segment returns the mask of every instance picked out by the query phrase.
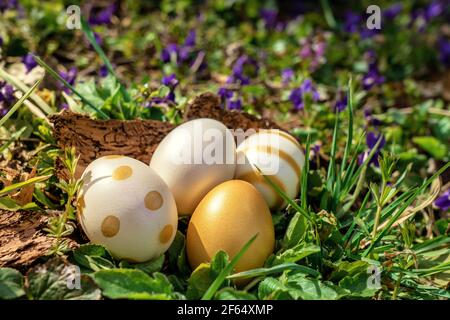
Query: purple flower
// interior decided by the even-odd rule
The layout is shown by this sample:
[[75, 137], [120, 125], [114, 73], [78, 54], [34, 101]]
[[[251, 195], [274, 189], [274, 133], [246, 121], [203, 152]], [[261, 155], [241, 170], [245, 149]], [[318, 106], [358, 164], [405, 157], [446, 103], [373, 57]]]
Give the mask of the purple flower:
[[26, 68], [26, 72], [28, 73], [37, 66], [37, 63], [34, 58], [32, 54], [30, 53], [26, 54], [28, 55], [23, 56], [22, 61]]
[[89, 19], [89, 24], [94, 25], [100, 25], [109, 24], [111, 23], [111, 19], [117, 8], [117, 4], [115, 3], [110, 4], [110, 5], [94, 14], [94, 13], [91, 12]]
[[292, 90], [289, 96], [289, 99], [293, 105], [295, 111], [296, 110], [302, 110], [304, 107], [304, 101], [305, 95], [311, 95], [313, 101], [317, 102], [320, 98], [319, 94], [317, 90], [309, 79], [305, 79], [307, 80], [304, 80], [300, 87], [296, 88]]
[[403, 11], [403, 5], [400, 3], [396, 3], [394, 4], [386, 9], [385, 9], [383, 13], [385, 18], [392, 20]]
[[[58, 73], [64, 80], [72, 86], [76, 83], [75, 82], [77, 75], [77, 69], [74, 67], [70, 68], [67, 72], [62, 71]], [[60, 89], [61, 89], [66, 93], [68, 94], [72, 92], [60, 82], [58, 85]]]
[[434, 205], [444, 212], [448, 211], [450, 208], [450, 189], [449, 189], [446, 191], [439, 197], [435, 200]]
[[371, 125], [375, 127], [377, 127], [381, 125], [382, 123], [381, 121], [373, 116], [370, 109], [369, 108], [365, 108], [364, 111], [364, 115], [366, 122], [367, 120], [367, 125]]
[[5, 82], [0, 81], [0, 115], [3, 116], [7, 113], [9, 109], [7, 105], [11, 105], [15, 99], [14, 94], [14, 88], [10, 85]]
[[66, 103], [62, 103], [60, 106], [60, 110], [68, 110], [69, 108], [68, 104]]
[[273, 29], [276, 27], [277, 23], [277, 18], [278, 14], [277, 10], [273, 9], [265, 8], [260, 11], [260, 15], [263, 20], [264, 20], [264, 24], [267, 29]]
[[162, 51], [161, 52], [161, 60], [165, 63], [167, 63], [171, 61], [171, 57], [173, 56], [177, 57], [176, 56], [178, 52], [178, 45], [174, 43], [169, 43], [165, 49], [164, 47]]
[[233, 91], [230, 89], [224, 87], [220, 87], [218, 91], [219, 98], [220, 97], [222, 102], [224, 102], [229, 99], [233, 96]]
[[192, 47], [195, 46], [196, 42], [196, 31], [193, 29], [191, 29], [186, 37], [184, 42], [184, 46], [188, 47]]
[[302, 40], [300, 44], [301, 48], [299, 54], [301, 58], [309, 62], [309, 68], [311, 72], [315, 71], [317, 68], [325, 62], [325, 54], [326, 44], [324, 40], [318, 39], [307, 38]]
[[162, 84], [172, 89], [174, 89], [179, 83], [180, 82], [176, 79], [176, 75], [175, 74], [171, 74], [167, 76], [164, 76], [161, 82], [162, 82]]
[[228, 109], [233, 110], [233, 109], [240, 110], [242, 109], [242, 103], [241, 99], [237, 99], [233, 100], [229, 100], [228, 103]]
[[103, 78], [107, 76], [109, 72], [107, 67], [106, 65], [102, 65], [99, 70], [99, 76]]
[[442, 2], [443, 1], [437, 0], [435, 1], [434, 1], [426, 8], [425, 12], [425, 16], [428, 21], [432, 20], [434, 18], [439, 16], [443, 13], [444, 9], [444, 6]]
[[259, 67], [256, 61], [245, 54], [237, 59], [233, 67], [232, 72], [232, 81], [238, 83], [242, 85], [246, 85], [250, 83], [250, 76], [256, 76], [259, 70]]
[[7, 10], [15, 10], [19, 9], [20, 3], [19, 5], [18, 0], [1, 0], [0, 3], [0, 12], [3, 12]]
[[374, 153], [369, 163], [369, 164], [373, 164], [378, 167], [379, 166], [378, 157], [380, 153], [382, 148], [385, 144], [385, 137], [381, 135], [382, 134], [377, 135], [373, 132], [368, 132], [367, 136], [366, 137], [366, 143], [369, 150], [363, 153], [358, 156], [358, 161], [359, 165], [362, 165], [365, 160], [366, 160], [370, 153], [375, 147], [375, 146], [380, 139], [381, 139], [380, 143]]
[[3, 46], [3, 39], [0, 35], [0, 47]]
[[440, 60], [446, 67], [450, 67], [450, 41], [446, 40], [445, 38], [441, 37], [438, 42], [439, 56]]
[[337, 98], [334, 106], [335, 107], [333, 108], [339, 112], [341, 112], [345, 110], [347, 106], [347, 94], [341, 91], [339, 91], [337, 95]]
[[179, 82], [176, 78], [176, 76], [175, 74], [171, 74], [167, 76], [164, 76], [161, 82], [164, 85], [170, 88], [170, 91], [166, 97], [169, 100], [175, 102], [175, 93], [174, 91], [177, 86], [178, 86]]
[[287, 69], [283, 69], [282, 72], [281, 77], [282, 75], [282, 80], [283, 84], [287, 84], [293, 79], [294, 75], [294, 71], [290, 68], [285, 68]]
[[384, 83], [385, 78], [381, 75], [380, 75], [377, 67], [375, 64], [369, 67], [369, 71], [364, 75], [362, 81], [363, 87], [366, 91], [370, 89], [374, 86]]
[[344, 26], [344, 31], [348, 33], [355, 33], [359, 31], [362, 21], [362, 16], [351, 11], [347, 11], [344, 18], [345, 19]]

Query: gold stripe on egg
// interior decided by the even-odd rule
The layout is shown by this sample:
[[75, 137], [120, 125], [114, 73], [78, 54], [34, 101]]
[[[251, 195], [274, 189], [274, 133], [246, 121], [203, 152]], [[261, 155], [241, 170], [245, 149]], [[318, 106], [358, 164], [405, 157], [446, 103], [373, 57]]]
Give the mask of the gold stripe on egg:
[[[264, 184], [268, 187], [274, 192], [275, 196], [275, 201], [274, 205], [270, 206], [270, 208], [277, 208], [281, 206], [284, 200], [283, 199], [273, 187], [268, 183], [266, 181], [260, 174], [253, 170], [252, 170], [242, 174], [235, 178], [237, 179], [246, 181], [253, 184], [258, 183]], [[274, 175], [272, 175], [268, 176], [268, 178], [279, 187], [282, 191], [286, 193], [286, 188], [284, 184], [278, 177]]]
[[280, 136], [292, 142], [297, 146], [300, 148], [300, 143], [292, 136], [286, 132], [281, 130], [273, 129], [262, 129], [259, 131], [266, 131], [273, 134]]
[[281, 149], [270, 146], [256, 145], [258, 146], [252, 146], [248, 147], [243, 150], [244, 153], [248, 151], [248, 150], [252, 150], [256, 149], [257, 151], [264, 152], [270, 154], [272, 154], [277, 153], [281, 159], [286, 161], [291, 167], [298, 176], [300, 178], [301, 168], [297, 163], [291, 156]]

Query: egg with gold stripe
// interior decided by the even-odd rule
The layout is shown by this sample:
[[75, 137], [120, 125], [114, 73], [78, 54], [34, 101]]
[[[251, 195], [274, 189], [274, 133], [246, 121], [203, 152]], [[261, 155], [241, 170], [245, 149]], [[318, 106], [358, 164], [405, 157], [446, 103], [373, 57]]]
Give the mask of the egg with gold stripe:
[[82, 185], [77, 198], [77, 218], [88, 238], [94, 243], [104, 245], [115, 257], [133, 262], [143, 262], [159, 256], [167, 250], [175, 237], [178, 215], [174, 198], [165, 182], [147, 165], [137, 160], [123, 156], [110, 155], [96, 159], [85, 170], [82, 176]]
[[288, 205], [277, 192], [262, 176], [258, 171], [258, 169], [283, 191], [289, 198], [293, 199], [299, 194], [300, 178], [305, 159], [303, 152], [299, 143], [294, 137], [283, 131], [275, 129], [268, 130], [260, 130], [246, 138], [237, 148], [237, 163], [235, 175], [235, 179], [244, 180], [254, 185], [262, 194], [267, 203], [273, 211]]

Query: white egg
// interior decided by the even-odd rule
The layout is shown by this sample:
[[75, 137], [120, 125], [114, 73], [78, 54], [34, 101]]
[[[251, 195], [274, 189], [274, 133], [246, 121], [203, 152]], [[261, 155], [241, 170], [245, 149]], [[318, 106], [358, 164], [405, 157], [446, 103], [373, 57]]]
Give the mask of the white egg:
[[191, 215], [203, 197], [216, 186], [233, 178], [235, 170], [236, 147], [233, 135], [220, 121], [203, 118], [189, 121], [175, 128], [160, 142], [151, 159], [150, 167], [158, 173], [166, 183], [173, 194], [177, 205], [179, 215]]
[[82, 176], [83, 184], [77, 199], [77, 217], [88, 238], [94, 243], [104, 245], [115, 257], [128, 260], [132, 262], [143, 262], [159, 256], [167, 250], [175, 237], [178, 217], [174, 198], [164, 181], [147, 165], [137, 160], [128, 157], [111, 155], [103, 157], [95, 160], [86, 168]]
[[260, 130], [243, 141], [237, 148], [237, 164], [235, 176], [236, 179], [244, 180], [254, 185], [263, 195], [270, 208], [274, 210], [284, 207], [286, 203], [276, 191], [259, 173], [257, 169], [258, 167], [263, 174], [268, 176], [271, 180], [285, 192], [287, 196], [293, 199], [297, 196], [299, 192], [301, 171], [305, 161], [303, 152], [297, 140], [287, 133], [283, 131], [275, 129], [269, 130]]

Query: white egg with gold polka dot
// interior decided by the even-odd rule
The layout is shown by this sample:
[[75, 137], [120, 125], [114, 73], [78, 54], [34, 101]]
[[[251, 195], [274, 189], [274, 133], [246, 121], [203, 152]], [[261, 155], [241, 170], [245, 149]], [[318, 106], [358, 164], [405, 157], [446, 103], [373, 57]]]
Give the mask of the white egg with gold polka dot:
[[82, 185], [77, 198], [77, 218], [88, 238], [94, 243], [104, 245], [116, 258], [123, 259], [133, 262], [142, 262], [150, 260], [159, 256], [167, 250], [175, 237], [178, 215], [174, 198], [165, 182], [147, 165], [130, 157], [110, 155], [99, 158], [92, 162], [85, 170], [82, 176]]
[[276, 210], [288, 205], [279, 194], [259, 173], [258, 169], [283, 191], [289, 198], [293, 199], [299, 194], [301, 171], [305, 162], [304, 154], [299, 143], [294, 137], [283, 131], [275, 129], [268, 130], [260, 130], [248, 137], [237, 146], [237, 163], [235, 175], [235, 179], [243, 180], [252, 184], [261, 192], [267, 203], [272, 210]]

